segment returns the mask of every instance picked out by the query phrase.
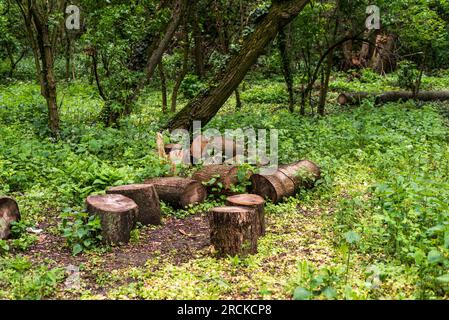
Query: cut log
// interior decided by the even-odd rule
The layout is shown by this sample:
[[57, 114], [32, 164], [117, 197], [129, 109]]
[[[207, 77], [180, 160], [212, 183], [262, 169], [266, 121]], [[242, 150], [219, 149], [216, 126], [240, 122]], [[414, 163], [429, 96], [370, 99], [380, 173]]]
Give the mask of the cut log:
[[192, 159], [197, 163], [204, 161], [207, 165], [219, 164], [223, 163], [224, 159], [229, 158], [234, 158], [237, 154], [237, 146], [235, 141], [230, 139], [226, 139], [220, 136], [212, 137], [206, 137], [199, 134], [192, 142], [190, 153], [191, 151]]
[[405, 101], [410, 100], [415, 100], [427, 102], [438, 101], [445, 101], [449, 100], [449, 91], [422, 91], [415, 95], [413, 93], [405, 91], [390, 91], [392, 92], [376, 93], [361, 92], [355, 93], [341, 93], [337, 100], [340, 105], [351, 105], [360, 104], [362, 100], [369, 98], [373, 98], [376, 104], [383, 104], [389, 102], [396, 102], [401, 100]]
[[0, 240], [4, 240], [8, 239], [11, 233], [11, 227], [12, 223], [20, 220], [20, 212], [17, 203], [14, 199], [7, 197], [0, 197]]
[[153, 184], [158, 194], [159, 199], [176, 208], [186, 208], [190, 205], [196, 204], [204, 202], [207, 197], [207, 192], [204, 186], [200, 182], [190, 179], [175, 177], [167, 177], [163, 178], [156, 178], [145, 181], [145, 184]]
[[264, 207], [265, 203], [264, 199], [260, 196], [252, 194], [243, 194], [239, 195], [232, 196], [227, 198], [226, 203], [227, 206], [248, 207], [256, 210], [257, 214], [257, 222], [258, 230], [257, 232], [259, 236], [264, 236], [266, 232], [265, 219], [265, 209]]
[[168, 155], [170, 155], [171, 152], [174, 151], [182, 150], [183, 146], [180, 144], [168, 144], [164, 146], [165, 153]]
[[232, 185], [237, 185], [239, 181], [238, 178], [238, 173], [239, 169], [237, 166], [215, 165], [204, 166], [204, 167], [193, 175], [192, 179], [197, 181], [203, 184], [211, 182], [211, 180], [215, 178], [215, 182], [208, 185], [207, 189], [209, 193], [222, 194], [226, 194], [228, 195], [232, 193], [230, 189]]
[[132, 185], [128, 185], [109, 188], [107, 191], [108, 194], [120, 194], [125, 196], [133, 200], [138, 206], [139, 210], [137, 218], [137, 222], [139, 222], [144, 225], [161, 225], [161, 215], [160, 204], [158, 195], [154, 186], [149, 184], [134, 184]]
[[135, 224], [138, 213], [138, 205], [131, 199], [122, 195], [116, 194], [108, 194], [106, 195], [88, 197], [86, 201], [87, 209], [90, 214], [99, 216], [101, 220], [103, 242], [110, 244], [129, 243], [130, 233]]
[[209, 218], [211, 231], [211, 242], [220, 257], [232, 256], [245, 256], [249, 254], [256, 254], [257, 252], [258, 229], [257, 222], [257, 214], [254, 209], [246, 207], [222, 207], [213, 209], [209, 214]]
[[303, 160], [296, 163], [285, 165], [280, 166], [279, 170], [291, 179], [294, 183], [296, 189], [302, 188], [306, 188], [310, 189], [314, 187], [316, 182], [321, 176], [321, 169], [314, 163], [308, 160]]
[[292, 179], [280, 171], [276, 171], [273, 175], [268, 175], [256, 174], [251, 176], [252, 188], [252, 193], [259, 195], [265, 199], [269, 199], [274, 203], [279, 203], [282, 199], [290, 197], [295, 195], [295, 185]]

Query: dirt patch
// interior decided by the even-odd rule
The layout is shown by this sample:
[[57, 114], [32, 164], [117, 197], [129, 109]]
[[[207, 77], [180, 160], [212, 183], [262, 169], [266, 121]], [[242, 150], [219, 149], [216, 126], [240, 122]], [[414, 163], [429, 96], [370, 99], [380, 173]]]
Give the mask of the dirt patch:
[[[145, 265], [146, 261], [158, 255], [163, 257], [169, 255], [175, 264], [185, 262], [196, 257], [201, 250], [206, 248], [210, 245], [209, 232], [209, 226], [206, 215], [197, 215], [185, 219], [167, 218], [164, 221], [162, 226], [154, 228], [141, 228], [139, 239], [136, 243], [130, 243], [124, 246], [111, 248], [111, 251], [101, 255], [102, 262], [98, 266], [107, 271], [131, 267], [137, 267]], [[35, 263], [43, 263], [47, 261], [50, 267], [65, 267], [69, 265], [78, 265], [88, 262], [92, 256], [89, 254], [85, 254], [74, 257], [66, 246], [63, 237], [45, 233], [39, 236], [38, 243], [29, 250], [26, 255]]]

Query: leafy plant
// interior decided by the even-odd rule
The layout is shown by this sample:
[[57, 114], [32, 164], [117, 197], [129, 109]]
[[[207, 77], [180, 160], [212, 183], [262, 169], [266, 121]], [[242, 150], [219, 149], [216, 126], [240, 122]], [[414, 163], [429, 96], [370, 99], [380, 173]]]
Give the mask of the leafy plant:
[[77, 255], [84, 251], [91, 249], [98, 245], [102, 239], [100, 232], [101, 230], [101, 222], [98, 216], [90, 215], [88, 213], [80, 212], [74, 212], [69, 209], [62, 214], [61, 213], [62, 222], [60, 227], [66, 240], [67, 244], [72, 250], [73, 255]]

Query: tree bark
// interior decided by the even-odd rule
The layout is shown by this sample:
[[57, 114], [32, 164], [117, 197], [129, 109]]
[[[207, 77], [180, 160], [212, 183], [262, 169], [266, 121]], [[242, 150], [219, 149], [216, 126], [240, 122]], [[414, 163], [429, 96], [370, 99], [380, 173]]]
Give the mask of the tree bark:
[[163, 62], [161, 61], [158, 66], [159, 73], [161, 82], [161, 86], [162, 102], [162, 111], [165, 112], [167, 111], [168, 104], [167, 95], [167, 84], [165, 72], [163, 64]]
[[134, 185], [129, 185], [113, 187], [108, 189], [107, 192], [109, 194], [120, 194], [129, 198], [133, 200], [137, 204], [139, 211], [138, 209], [137, 221], [144, 225], [161, 225], [161, 213], [159, 199], [158, 195], [154, 186], [146, 184], [132, 184]]
[[278, 41], [279, 41], [278, 45], [281, 57], [283, 74], [287, 88], [289, 100], [289, 110], [292, 114], [294, 111], [295, 101], [294, 97], [293, 80], [290, 55], [288, 51], [286, 41], [287, 43], [287, 36], [284, 29], [279, 32]]
[[11, 227], [12, 223], [20, 220], [20, 213], [19, 208], [15, 200], [11, 198], [7, 197], [0, 197], [0, 240], [4, 240], [8, 239], [11, 233]]
[[253, 189], [252, 193], [259, 195], [265, 199], [269, 199], [275, 204], [280, 202], [284, 199], [295, 195], [296, 191], [295, 184], [290, 178], [280, 171], [276, 171], [274, 174], [270, 175], [254, 174], [256, 175], [251, 176], [252, 187]]
[[138, 215], [139, 210], [137, 204], [131, 199], [119, 194], [107, 194], [109, 195], [95, 196], [91, 196], [86, 199], [87, 211], [92, 215], [96, 215], [100, 217], [102, 230], [101, 232], [103, 242], [110, 244], [128, 243], [130, 239], [130, 233], [135, 224], [136, 218]]
[[274, 1], [268, 13], [261, 21], [254, 32], [244, 43], [239, 53], [230, 60], [224, 72], [218, 75], [212, 83], [219, 83], [216, 85], [211, 84], [207, 90], [196, 97], [173, 118], [166, 127], [169, 129], [192, 129], [193, 120], [202, 121], [204, 125], [211, 120], [241, 82], [251, 67], [257, 60], [259, 56], [263, 53], [265, 48], [276, 36], [280, 30], [297, 16], [310, 1], [306, 0]]
[[176, 208], [187, 208], [188, 206], [204, 202], [207, 197], [207, 192], [203, 185], [197, 181], [190, 179], [175, 177], [167, 177], [163, 178], [155, 178], [145, 181], [145, 184], [151, 184], [155, 187], [159, 197], [159, 199]]
[[301, 160], [301, 161], [291, 164], [279, 166], [279, 170], [291, 179], [295, 185], [295, 189], [304, 188], [310, 189], [314, 187], [317, 180], [321, 179], [321, 169], [314, 163], [308, 160]]
[[211, 231], [211, 242], [220, 257], [232, 256], [240, 256], [244, 257], [250, 254], [256, 254], [257, 252], [258, 229], [257, 222], [257, 214], [255, 210], [251, 208], [239, 207], [223, 207], [213, 209], [209, 214], [210, 227]]
[[263, 236], [266, 234], [265, 215], [265, 200], [260, 196], [252, 194], [240, 194], [242, 195], [237, 195], [226, 198], [226, 206], [248, 207], [256, 210], [257, 216], [258, 236]]

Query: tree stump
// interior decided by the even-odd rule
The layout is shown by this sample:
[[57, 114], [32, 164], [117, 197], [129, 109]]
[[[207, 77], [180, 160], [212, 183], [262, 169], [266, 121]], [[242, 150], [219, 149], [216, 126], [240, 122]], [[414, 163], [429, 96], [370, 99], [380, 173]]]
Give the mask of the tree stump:
[[291, 179], [294, 183], [296, 189], [303, 188], [313, 188], [316, 182], [321, 176], [321, 171], [319, 167], [314, 163], [308, 160], [303, 160], [296, 163], [285, 165], [280, 166], [279, 170]]
[[94, 196], [89, 196], [86, 201], [88, 212], [93, 215], [98, 215], [101, 220], [103, 242], [110, 244], [116, 244], [129, 242], [131, 230], [134, 226], [139, 211], [136, 203], [131, 199], [119, 194], [106, 194], [108, 195]]
[[257, 252], [258, 229], [257, 222], [257, 215], [256, 210], [248, 207], [220, 207], [212, 210], [209, 214], [209, 219], [211, 231], [211, 242], [220, 257], [233, 256], [239, 255], [243, 257], [249, 254], [256, 254]]
[[[228, 195], [232, 194], [231, 189], [231, 185], [237, 185], [239, 181], [238, 178], [238, 173], [239, 169], [237, 166], [215, 165], [209, 165], [204, 167], [193, 175], [191, 179], [198, 181], [202, 183], [207, 183], [216, 178], [215, 182], [207, 186], [207, 190], [209, 193], [220, 194], [224, 194]], [[221, 189], [219, 185], [219, 184], [221, 184]]]
[[265, 203], [264, 199], [260, 196], [252, 194], [244, 194], [238, 195], [228, 197], [226, 201], [226, 205], [231, 206], [248, 207], [256, 210], [257, 214], [258, 235], [264, 236], [266, 232], [265, 219], [265, 209], [264, 207]]
[[294, 196], [296, 191], [294, 181], [280, 171], [276, 171], [274, 174], [270, 175], [254, 174], [256, 175], [251, 176], [252, 188], [252, 193], [259, 195], [265, 199], [269, 199], [274, 203], [278, 203], [284, 198]]
[[145, 181], [145, 184], [151, 184], [155, 187], [159, 197], [159, 199], [171, 205], [176, 208], [185, 208], [191, 205], [204, 202], [207, 197], [207, 192], [204, 186], [200, 182], [190, 179], [175, 177], [166, 177], [164, 178], [156, 178]]
[[133, 200], [138, 206], [138, 212], [137, 221], [144, 225], [161, 225], [161, 216], [160, 203], [158, 195], [154, 186], [147, 184], [131, 184], [133, 185], [128, 185], [109, 188], [107, 191], [108, 194], [120, 194], [129, 198]]
[[8, 239], [11, 233], [11, 224], [20, 220], [20, 212], [17, 203], [14, 199], [7, 197], [0, 197], [0, 240], [4, 240]]

